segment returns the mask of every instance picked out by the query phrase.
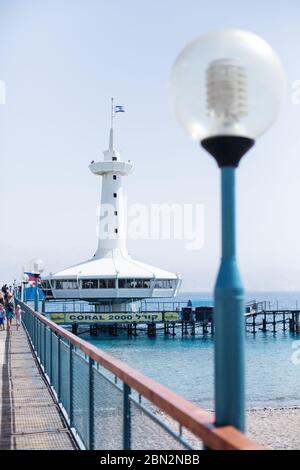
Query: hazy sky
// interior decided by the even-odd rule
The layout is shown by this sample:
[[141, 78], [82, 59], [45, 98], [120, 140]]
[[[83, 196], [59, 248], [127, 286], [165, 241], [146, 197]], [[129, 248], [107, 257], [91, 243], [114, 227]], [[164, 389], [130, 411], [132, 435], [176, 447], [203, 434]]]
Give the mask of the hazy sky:
[[179, 128], [169, 104], [168, 81], [171, 66], [179, 51], [193, 38], [213, 29], [236, 27], [252, 31], [262, 36], [277, 50], [286, 70], [289, 88], [286, 103], [276, 124], [244, 159], [238, 172], [238, 258], [246, 289], [300, 289], [300, 106], [291, 103], [291, 89], [293, 81], [300, 79], [300, 1], [254, 0], [247, 2], [231, 0], [51, 0], [0, 0], [0, 78], [6, 82], [6, 104], [0, 106], [0, 200], [1, 204], [0, 255], [0, 281], [8, 281], [20, 275], [22, 268], [33, 257], [43, 258], [47, 271], [55, 271], [92, 256], [96, 247], [96, 211], [100, 193], [100, 180], [91, 174], [88, 168], [89, 161], [100, 159], [107, 146], [109, 121], [109, 98], [115, 95], [117, 104], [126, 106], [126, 113], [118, 117], [118, 145], [124, 159], [129, 159], [135, 163], [135, 172], [124, 181], [129, 203], [203, 203], [205, 207], [205, 243], [200, 251], [186, 251], [185, 241], [128, 241], [129, 251], [138, 259], [181, 274], [184, 280], [182, 290], [212, 290], [220, 256], [219, 195], [219, 172], [213, 160]]

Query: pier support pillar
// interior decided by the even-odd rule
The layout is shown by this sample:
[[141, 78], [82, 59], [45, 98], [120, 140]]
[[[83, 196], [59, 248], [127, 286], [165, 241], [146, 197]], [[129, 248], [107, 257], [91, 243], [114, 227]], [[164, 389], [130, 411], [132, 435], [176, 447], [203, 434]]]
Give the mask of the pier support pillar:
[[300, 333], [300, 312], [296, 312], [295, 315], [295, 331], [296, 333]]
[[156, 335], [156, 324], [154, 323], [149, 323], [147, 326], [147, 331], [148, 337], [155, 337]]
[[273, 313], [273, 323], [272, 321], [273, 325], [273, 333], [276, 333], [276, 315], [277, 314]]
[[289, 318], [289, 328], [290, 332], [294, 332], [294, 314], [291, 315], [293, 316]]
[[262, 323], [262, 330], [263, 332], [267, 332], [267, 322], [266, 318], [263, 318]]
[[283, 314], [283, 331], [286, 331], [286, 315], [284, 311]]
[[256, 332], [256, 317], [257, 316], [253, 315], [252, 324], [252, 333], [255, 334]]
[[118, 334], [118, 325], [116, 324], [111, 324], [113, 325], [109, 325], [109, 334], [112, 336], [117, 336]]
[[75, 321], [73, 324], [72, 322], [72, 333], [75, 335], [79, 334], [78, 333], [78, 325]]

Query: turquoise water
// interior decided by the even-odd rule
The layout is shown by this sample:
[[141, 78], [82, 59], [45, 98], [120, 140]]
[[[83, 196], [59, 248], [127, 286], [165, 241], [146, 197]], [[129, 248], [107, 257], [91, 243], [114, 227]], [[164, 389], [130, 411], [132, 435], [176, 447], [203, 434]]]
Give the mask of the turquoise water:
[[[165, 337], [159, 333], [156, 338], [148, 338], [144, 333], [135, 338], [129, 338], [125, 335], [116, 337], [86, 337], [90, 342], [133, 367], [167, 386], [181, 395], [205, 408], [213, 409], [213, 339], [208, 335], [205, 339], [201, 336], [182, 338], [178, 331], [177, 337]], [[291, 347], [296, 340], [300, 340], [300, 336], [294, 335], [288, 332], [266, 333], [258, 332], [255, 336], [250, 333], [246, 334], [246, 368], [247, 404], [249, 408], [300, 406], [300, 365], [295, 365], [292, 361], [292, 355], [295, 350]], [[281, 308], [295, 308], [296, 303], [300, 305], [300, 293], [250, 293], [246, 300], [267, 300], [275, 304], [278, 303]], [[195, 305], [203, 299], [211, 300], [211, 296], [207, 294], [182, 294], [177, 300], [192, 300]]]

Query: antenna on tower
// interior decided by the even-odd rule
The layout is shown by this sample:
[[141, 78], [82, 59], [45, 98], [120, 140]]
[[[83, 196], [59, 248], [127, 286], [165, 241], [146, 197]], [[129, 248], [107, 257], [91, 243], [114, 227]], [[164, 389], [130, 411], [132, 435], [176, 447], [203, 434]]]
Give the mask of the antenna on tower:
[[114, 98], [112, 96], [111, 101], [111, 128], [113, 129], [114, 118], [115, 116], [114, 102]]
[[115, 110], [114, 103], [114, 99], [112, 96], [111, 101], [111, 126], [110, 131], [109, 146], [109, 150], [112, 151], [113, 151], [113, 146], [114, 148], [113, 141], [113, 134], [114, 124]]

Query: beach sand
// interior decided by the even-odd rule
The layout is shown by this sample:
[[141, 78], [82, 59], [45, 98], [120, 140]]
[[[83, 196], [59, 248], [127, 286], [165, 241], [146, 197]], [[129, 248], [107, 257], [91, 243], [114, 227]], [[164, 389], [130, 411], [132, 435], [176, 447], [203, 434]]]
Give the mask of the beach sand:
[[300, 408], [282, 408], [272, 409], [266, 408], [264, 409], [247, 411], [247, 431], [248, 435], [256, 440], [263, 445], [271, 449], [286, 450], [300, 450]]
[[[280, 450], [300, 450], [300, 408], [278, 408], [274, 409], [268, 408], [247, 410], [247, 435], [255, 440], [267, 449]], [[158, 448], [178, 449], [183, 448], [173, 440], [171, 440], [165, 435], [160, 435], [160, 437], [158, 432], [159, 439]], [[202, 449], [202, 443], [191, 433], [183, 428], [183, 438], [195, 449]], [[156, 414], [171, 427], [175, 431], [178, 426], [172, 419], [160, 411], [157, 411]], [[152, 438], [150, 446], [154, 444]], [[165, 445], [170, 447], [161, 447]]]

